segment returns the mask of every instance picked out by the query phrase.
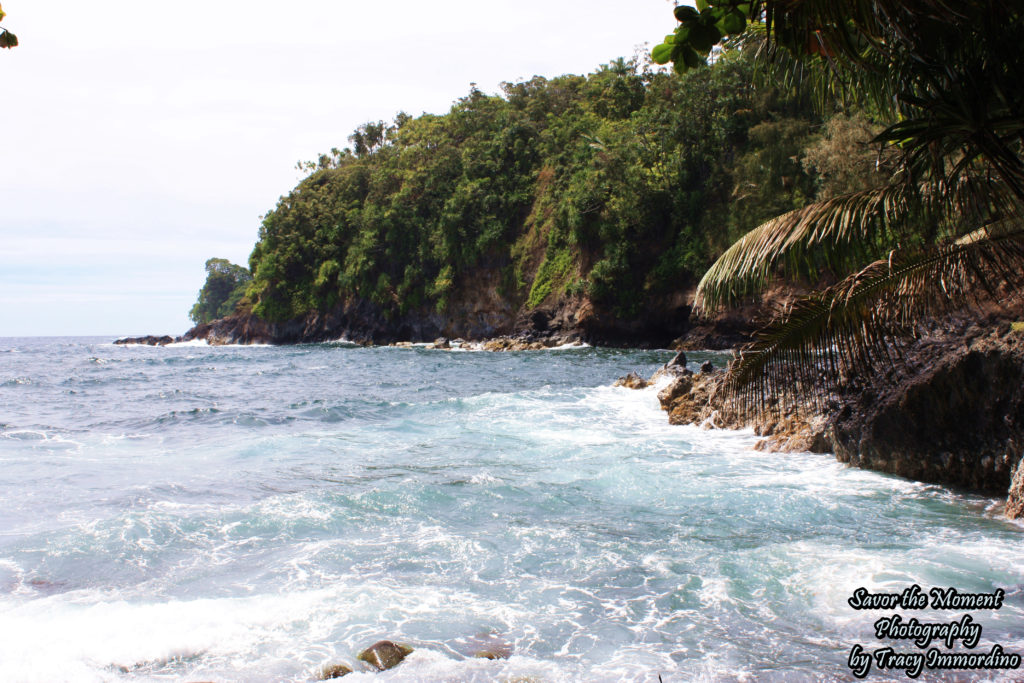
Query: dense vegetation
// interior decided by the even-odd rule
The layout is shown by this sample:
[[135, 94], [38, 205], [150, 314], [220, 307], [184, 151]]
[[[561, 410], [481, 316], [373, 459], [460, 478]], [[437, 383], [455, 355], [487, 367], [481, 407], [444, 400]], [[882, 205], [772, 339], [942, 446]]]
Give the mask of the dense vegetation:
[[532, 308], [566, 295], [585, 294], [597, 305], [627, 318], [650, 300], [692, 284], [723, 249], [745, 231], [769, 217], [812, 201], [827, 176], [803, 159], [823, 139], [823, 129], [808, 103], [778, 89], [752, 89], [752, 56], [736, 51], [724, 54], [713, 67], [681, 75], [652, 71], [648, 64], [617, 60], [586, 76], [570, 75], [505, 84], [501, 96], [488, 95], [474, 88], [444, 115], [397, 116], [393, 123], [367, 123], [349, 137], [352, 146], [299, 165], [310, 174], [265, 217], [249, 264], [254, 278], [248, 294], [256, 315], [271, 320], [291, 319], [355, 299], [371, 300], [388, 315], [430, 308], [441, 311], [477, 268], [500, 271], [504, 298]]
[[251, 275], [247, 269], [220, 258], [210, 258], [205, 265], [207, 278], [190, 313], [191, 320], [197, 324], [207, 323], [215, 319], [231, 315], [236, 309], [252, 279]]
[[[716, 44], [751, 43], [751, 32], [742, 32], [747, 20], [763, 21], [760, 39], [764, 71], [775, 82], [799, 83], [825, 109], [841, 98], [873, 111], [886, 126], [874, 139], [887, 170], [861, 190], [851, 188], [765, 222], [732, 245], [702, 278], [696, 298], [706, 309], [732, 305], [761, 290], [778, 275], [826, 268], [841, 280], [796, 302], [743, 352], [730, 372], [730, 385], [759, 402], [797, 388], [817, 398], [842, 387], [848, 378], [871, 373], [893, 361], [926, 320], [955, 311], [1001, 308], [1008, 313], [1024, 293], [1024, 92], [1019, 85], [1024, 62], [1018, 43], [1024, 27], [1022, 4], [974, 0], [844, 0], [796, 3], [779, 0], [698, 0], [696, 8], [676, 8], [677, 27], [654, 51], [654, 58], [684, 73], [700, 66]], [[816, 154], [811, 159], [826, 160], [831, 154]]]

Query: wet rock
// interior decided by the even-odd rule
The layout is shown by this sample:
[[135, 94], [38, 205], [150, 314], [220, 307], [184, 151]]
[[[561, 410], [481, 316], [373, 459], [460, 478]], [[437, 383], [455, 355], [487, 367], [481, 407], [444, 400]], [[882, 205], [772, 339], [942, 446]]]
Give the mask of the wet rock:
[[687, 358], [684, 351], [679, 351], [665, 366], [666, 368], [679, 367], [686, 368]]
[[317, 677], [318, 680], [329, 680], [343, 677], [344, 676], [353, 673], [353, 669], [344, 664], [328, 664], [321, 668]]
[[386, 640], [381, 640], [358, 654], [357, 659], [371, 665], [379, 671], [383, 671], [395, 667], [415, 650], [411, 646]]
[[1018, 462], [1014, 472], [1008, 494], [1006, 505], [1006, 516], [1013, 519], [1024, 517], [1024, 458]]
[[1000, 334], [995, 328], [966, 345], [963, 340], [968, 329], [949, 327], [915, 344], [905, 356], [905, 360], [890, 373], [873, 379], [844, 397], [831, 426], [836, 455], [840, 461], [925, 482], [949, 485], [985, 493], [1006, 495], [1018, 473], [1018, 463], [1024, 453], [1024, 338], [1015, 334]]
[[450, 349], [451, 345], [448, 339], [444, 337], [440, 337], [435, 339], [432, 346], [436, 349]]
[[617, 387], [622, 386], [632, 389], [643, 389], [651, 384], [634, 371], [616, 380], [613, 386]]
[[669, 410], [675, 400], [688, 393], [691, 389], [693, 384], [692, 375], [681, 375], [672, 380], [667, 386], [658, 393], [658, 399], [663, 409]]
[[703, 362], [700, 368], [700, 372], [703, 374], [706, 374], [714, 372], [715, 368], [714, 364], [710, 360]]
[[822, 415], [803, 417], [790, 414], [777, 421], [771, 419], [754, 424], [755, 434], [767, 437], [755, 444], [755, 450], [773, 452], [797, 452], [830, 453], [833, 449], [828, 433], [828, 420]]
[[458, 641], [457, 650], [474, 658], [494, 660], [510, 658], [513, 646], [499, 634], [494, 631], [479, 633], [472, 637]]
[[505, 351], [510, 350], [512, 343], [511, 339], [502, 337], [504, 338], [491, 339], [484, 342], [481, 348], [486, 351]]
[[113, 344], [121, 345], [136, 344], [154, 346], [164, 346], [173, 343], [177, 340], [169, 335], [158, 336], [148, 335], [140, 337], [128, 337], [116, 340]]

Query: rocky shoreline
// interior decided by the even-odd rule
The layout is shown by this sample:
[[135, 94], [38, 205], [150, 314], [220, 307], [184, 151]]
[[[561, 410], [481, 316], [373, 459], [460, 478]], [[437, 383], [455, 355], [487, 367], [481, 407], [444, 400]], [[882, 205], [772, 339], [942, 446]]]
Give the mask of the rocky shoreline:
[[442, 314], [432, 310], [419, 310], [391, 317], [382, 308], [364, 300], [340, 304], [331, 310], [311, 312], [300, 318], [282, 321], [268, 321], [242, 310], [228, 317], [197, 325], [181, 336], [145, 336], [121, 338], [115, 343], [157, 345], [204, 340], [210, 345], [324, 343], [343, 339], [361, 345], [389, 345], [401, 342], [428, 343], [439, 338], [462, 338], [478, 344], [498, 342], [504, 350], [517, 350], [525, 346], [540, 344], [549, 347], [579, 342], [597, 346], [631, 348], [731, 349], [750, 340], [760, 322], [799, 291], [796, 287], [777, 288], [761, 302], [709, 318], [691, 316], [694, 293], [692, 287], [631, 320], [597, 308], [585, 297], [567, 297], [536, 309], [519, 309], [499, 296], [493, 283], [481, 282], [482, 291], [471, 297], [468, 292]]
[[825, 412], [811, 413], [782, 410], [750, 419], [722, 392], [724, 370], [704, 368], [699, 374], [688, 370], [683, 352], [658, 371], [650, 381], [628, 376], [616, 383], [636, 389], [667, 379], [658, 397], [672, 424], [692, 424], [707, 428], [752, 428], [762, 439], [755, 448], [768, 451], [834, 453], [839, 461], [850, 465], [987, 495], [1006, 496], [1005, 515], [1013, 520], [1024, 515], [1024, 326], [1006, 320], [955, 320], [936, 327], [911, 344], [901, 361], [861, 383], [851, 383], [829, 403]]

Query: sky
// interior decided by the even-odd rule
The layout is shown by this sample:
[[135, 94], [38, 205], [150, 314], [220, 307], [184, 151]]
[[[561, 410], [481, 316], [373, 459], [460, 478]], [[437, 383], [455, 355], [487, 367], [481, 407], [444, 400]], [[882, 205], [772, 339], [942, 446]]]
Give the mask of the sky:
[[92, 3], [68, 0], [3, 0], [4, 26], [19, 36], [20, 46], [0, 52], [0, 336], [181, 334], [191, 325], [187, 315], [205, 279], [204, 261], [215, 256], [246, 265], [262, 218], [302, 177], [295, 163], [347, 144], [347, 136], [365, 121], [392, 120], [396, 113], [443, 113], [475, 83], [485, 93], [499, 93], [500, 82], [594, 71], [600, 64], [647, 49], [675, 27], [671, 0], [520, 0], [514, 3], [459, 0], [356, 2], [348, 0], [228, 1], [161, 3], [120, 0]]

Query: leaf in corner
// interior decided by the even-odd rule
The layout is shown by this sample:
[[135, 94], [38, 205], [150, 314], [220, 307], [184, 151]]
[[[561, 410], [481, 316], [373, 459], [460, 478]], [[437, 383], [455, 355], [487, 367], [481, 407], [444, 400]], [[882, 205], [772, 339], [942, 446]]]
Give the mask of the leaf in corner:
[[684, 5], [680, 5], [675, 8], [674, 13], [675, 18], [680, 22], [696, 20], [700, 13], [693, 7]]
[[742, 33], [746, 27], [746, 18], [740, 11], [732, 11], [723, 18], [720, 24], [723, 33], [730, 35], [736, 35]]
[[0, 48], [12, 48], [18, 45], [18, 40], [15, 34], [5, 30], [0, 35]]
[[658, 64], [665, 64], [670, 61], [674, 45], [663, 43], [654, 47], [651, 52], [652, 61]]

